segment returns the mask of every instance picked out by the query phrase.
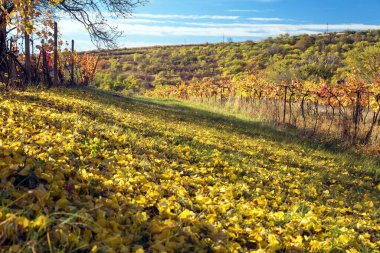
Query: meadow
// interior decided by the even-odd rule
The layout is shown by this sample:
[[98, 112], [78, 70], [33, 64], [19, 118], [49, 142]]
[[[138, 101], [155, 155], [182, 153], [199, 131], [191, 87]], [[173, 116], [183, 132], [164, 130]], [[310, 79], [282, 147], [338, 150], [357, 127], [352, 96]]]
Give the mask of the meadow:
[[48, 90], [12, 91], [0, 93], [0, 243], [2, 252], [226, 252], [380, 252], [380, 165], [378, 160], [339, 149], [300, 137], [296, 131], [284, 131], [263, 123], [225, 113], [215, 112], [204, 106], [167, 99], [135, 98], [89, 88], [57, 89]]

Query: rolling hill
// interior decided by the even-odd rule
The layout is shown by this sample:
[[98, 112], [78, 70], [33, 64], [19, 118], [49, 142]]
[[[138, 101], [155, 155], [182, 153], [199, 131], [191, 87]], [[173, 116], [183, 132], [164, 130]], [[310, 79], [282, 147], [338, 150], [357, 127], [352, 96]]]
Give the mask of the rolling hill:
[[101, 56], [94, 82], [95, 86], [106, 90], [123, 91], [130, 91], [143, 93], [147, 90], [151, 90], [158, 86], [175, 85], [222, 77], [235, 78], [250, 73], [267, 71], [266, 76], [270, 78], [270, 72], [277, 69], [283, 65], [287, 66], [286, 71], [297, 70], [292, 78], [308, 81], [317, 81], [321, 79], [328, 81], [341, 78], [341, 74], [347, 71], [345, 60], [348, 53], [355, 49], [376, 45], [380, 40], [380, 31], [375, 30], [371, 31], [349, 31], [341, 33], [335, 33], [293, 36], [283, 35], [261, 41], [250, 41], [239, 43], [229, 43], [151, 47], [95, 51], [90, 53]]

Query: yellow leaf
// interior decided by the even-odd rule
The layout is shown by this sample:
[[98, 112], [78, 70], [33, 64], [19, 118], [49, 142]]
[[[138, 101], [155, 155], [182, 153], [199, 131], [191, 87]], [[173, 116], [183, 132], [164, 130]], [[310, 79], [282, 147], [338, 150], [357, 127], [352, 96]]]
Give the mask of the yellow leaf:
[[24, 228], [26, 228], [30, 225], [30, 221], [27, 218], [23, 217], [17, 217], [16, 219], [16, 223], [20, 226]]
[[142, 195], [140, 195], [135, 198], [135, 202], [138, 204], [145, 204], [146, 202], [146, 198]]
[[343, 246], [348, 244], [350, 240], [349, 236], [343, 234], [341, 235], [337, 238], [337, 241]]
[[189, 219], [197, 217], [195, 216], [197, 215], [193, 212], [187, 209], [186, 209], [178, 216], [180, 220], [181, 219]]
[[277, 236], [273, 234], [269, 234], [268, 237], [268, 239], [269, 247], [274, 250], [279, 248], [280, 243], [279, 242], [277, 239]]
[[45, 229], [48, 223], [49, 222], [48, 217], [47, 217], [43, 215], [39, 216], [32, 222], [34, 228], [43, 229]]
[[137, 248], [134, 252], [135, 253], [144, 253], [145, 252], [143, 248], [141, 247]]

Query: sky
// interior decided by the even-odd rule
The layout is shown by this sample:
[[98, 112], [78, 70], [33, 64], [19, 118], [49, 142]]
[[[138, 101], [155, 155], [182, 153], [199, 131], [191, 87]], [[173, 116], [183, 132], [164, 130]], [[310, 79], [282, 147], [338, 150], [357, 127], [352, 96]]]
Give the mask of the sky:
[[[310, 34], [333, 31], [380, 29], [380, 0], [250, 0], [151, 0], [147, 5], [136, 8], [133, 16], [127, 19], [108, 19], [109, 24], [118, 26], [119, 30], [123, 32], [123, 36], [119, 38], [118, 43], [119, 47], [135, 47], [159, 45], [210, 43], [220, 42], [230, 40], [236, 41], [259, 40], [287, 33], [293, 35], [306, 33]], [[63, 18], [59, 23], [63, 39], [68, 40], [75, 39], [78, 50], [96, 49], [91, 42], [84, 27], [73, 21]]]

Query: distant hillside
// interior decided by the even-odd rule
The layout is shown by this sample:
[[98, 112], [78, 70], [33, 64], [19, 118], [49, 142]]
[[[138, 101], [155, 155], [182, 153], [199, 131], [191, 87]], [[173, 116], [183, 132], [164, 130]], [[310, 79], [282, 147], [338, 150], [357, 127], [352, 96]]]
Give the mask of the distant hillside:
[[372, 31], [348, 32], [295, 36], [283, 35], [257, 42], [250, 41], [239, 43], [228, 43], [172, 46], [160, 46], [143, 48], [119, 49], [110, 51], [104, 50], [92, 52], [100, 55], [101, 59], [95, 79], [94, 85], [103, 89], [109, 89], [118, 91], [127, 90], [139, 91], [153, 88], [158, 85], [175, 85], [183, 82], [196, 81], [222, 76], [234, 77], [249, 72], [279, 67], [283, 63], [290, 69], [299, 69], [299, 78], [306, 80], [323, 79], [328, 81], [339, 75], [339, 70], [345, 67], [344, 61], [346, 57], [346, 53], [356, 48], [369, 46], [380, 42], [380, 30]]

